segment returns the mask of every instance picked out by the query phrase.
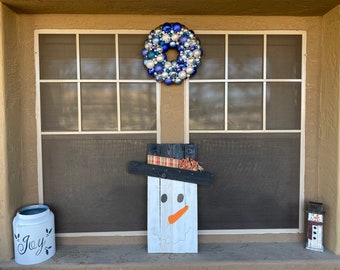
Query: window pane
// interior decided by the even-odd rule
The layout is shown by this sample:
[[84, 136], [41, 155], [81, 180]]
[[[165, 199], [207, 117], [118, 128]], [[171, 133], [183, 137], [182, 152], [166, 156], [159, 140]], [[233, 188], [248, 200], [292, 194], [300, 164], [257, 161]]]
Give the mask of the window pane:
[[41, 83], [40, 89], [41, 103], [41, 127], [42, 131], [74, 131], [78, 129], [77, 86], [75, 83]]
[[209, 133], [207, 134], [190, 134], [190, 142], [197, 144], [198, 152], [198, 160], [202, 161], [204, 169], [214, 173], [214, 183], [208, 187], [199, 186], [198, 194], [199, 230], [216, 229], [250, 229], [299, 228], [299, 209], [300, 201], [299, 197], [300, 177], [300, 134], [250, 133], [227, 133], [215, 134]]
[[119, 59], [120, 79], [153, 79], [153, 77], [149, 76], [147, 71], [143, 64], [143, 58], [141, 54], [143, 47], [144, 42], [148, 35], [119, 35]]
[[225, 75], [225, 35], [199, 35], [198, 37], [201, 43], [201, 47], [203, 51], [203, 55], [201, 61], [200, 66], [198, 67], [196, 75], [191, 78], [194, 79], [224, 79]]
[[284, 79], [297, 79], [301, 78], [301, 69], [302, 39], [301, 35], [269, 35], [267, 38], [267, 78]]
[[263, 77], [263, 35], [230, 35], [228, 39], [229, 39], [228, 52], [228, 78], [233, 79], [259, 79]]
[[189, 104], [190, 116], [190, 130], [224, 130], [225, 98], [225, 83], [191, 83], [190, 86]]
[[98, 83], [82, 83], [81, 86], [82, 115], [82, 130], [117, 130], [118, 125], [117, 122], [117, 103], [116, 84]]
[[156, 86], [154, 83], [150, 84], [135, 84], [123, 83], [120, 85], [121, 109], [121, 126], [122, 130], [156, 130]]
[[128, 162], [132, 160], [144, 160], [146, 156], [146, 144], [156, 142], [156, 134], [142, 134], [134, 135], [130, 134], [116, 135], [50, 135], [42, 137], [42, 151], [44, 187], [44, 202], [50, 206], [56, 217], [56, 233], [83, 232], [135, 231], [146, 230], [147, 210], [147, 183], [146, 176], [129, 174], [126, 168]]
[[301, 83], [296, 83], [291, 82], [289, 83], [267, 83], [267, 95], [266, 99], [267, 107], [267, 129], [300, 129], [301, 112]]
[[262, 92], [262, 83], [228, 83], [228, 129], [233, 130], [255, 130], [262, 129], [262, 109], [263, 111], [262, 100], [263, 97]]
[[81, 76], [82, 79], [115, 79], [116, 73], [115, 45], [115, 35], [80, 35], [80, 54]]
[[76, 79], [77, 75], [76, 52], [76, 36], [68, 34], [62, 35], [61, 34], [55, 35], [50, 34], [46, 35], [42, 33], [39, 37], [40, 77], [40, 79]]

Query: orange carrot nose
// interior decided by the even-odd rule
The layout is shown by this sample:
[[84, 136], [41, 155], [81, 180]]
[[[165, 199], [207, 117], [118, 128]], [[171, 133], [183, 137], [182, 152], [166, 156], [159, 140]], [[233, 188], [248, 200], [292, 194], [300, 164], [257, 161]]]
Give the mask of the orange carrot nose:
[[188, 210], [189, 206], [187, 205], [185, 206], [179, 210], [174, 214], [169, 216], [168, 219], [169, 223], [172, 224], [173, 224], [184, 215], [187, 210]]

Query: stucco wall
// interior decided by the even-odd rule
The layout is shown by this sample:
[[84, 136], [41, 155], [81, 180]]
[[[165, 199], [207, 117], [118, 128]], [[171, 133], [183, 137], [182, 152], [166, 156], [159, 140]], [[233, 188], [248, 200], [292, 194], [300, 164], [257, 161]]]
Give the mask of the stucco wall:
[[[21, 58], [23, 63], [22, 72], [23, 77], [22, 102], [23, 106], [24, 158], [24, 170], [25, 204], [38, 201], [37, 184], [36, 157], [35, 96], [35, 82], [33, 44], [33, 34], [35, 29], [140, 29], [148, 31], [167, 21], [179, 21], [195, 31], [202, 30], [307, 30], [307, 62], [306, 105], [307, 109], [306, 134], [306, 182], [305, 188], [306, 194], [306, 199], [317, 197], [317, 175], [315, 170], [317, 163], [317, 140], [318, 129], [319, 93], [321, 66], [321, 17], [265, 17], [193, 16], [149, 16], [97, 15], [20, 15]], [[179, 95], [179, 104], [183, 104], [183, 96]]]
[[340, 239], [340, 224], [339, 220], [340, 200], [340, 170], [339, 166], [340, 158], [340, 130], [339, 126], [340, 120], [340, 30], [340, 5], [334, 9], [324, 16], [322, 31], [323, 32], [322, 39], [322, 56], [322, 75], [321, 98], [320, 118], [319, 161], [319, 177], [320, 184], [319, 188], [321, 201], [325, 203], [326, 216], [325, 227], [325, 243], [329, 248], [340, 255], [340, 242], [333, 239]]
[[1, 41], [0, 46], [0, 138], [0, 226], [1, 230], [0, 235], [0, 260], [11, 257], [13, 240], [11, 233], [12, 231], [12, 220], [17, 210], [22, 204], [22, 180], [21, 137], [21, 105], [20, 80], [18, 74], [18, 68], [17, 23], [17, 15], [1, 4], [0, 7], [0, 37]]
[[[321, 61], [321, 37], [322, 17], [253, 17], [245, 16], [241, 17], [223, 16], [151, 16], [95, 15], [18, 15], [18, 28], [20, 39], [19, 45], [21, 100], [22, 107], [23, 157], [23, 204], [38, 203], [37, 162], [36, 126], [35, 113], [35, 77], [34, 54], [34, 30], [39, 29], [140, 29], [148, 31], [167, 21], [178, 21], [197, 32], [201, 30], [307, 30], [307, 36], [306, 112], [306, 156], [305, 179], [305, 200], [318, 199], [318, 181], [317, 166], [319, 118], [319, 112]], [[181, 91], [180, 87], [175, 86], [173, 93], [164, 93], [162, 100], [162, 114], [170, 113], [173, 108], [172, 104], [183, 106], [183, 95], [175, 95], [174, 91]], [[297, 239], [287, 236], [268, 235], [266, 236], [247, 236], [242, 238], [249, 241], [254, 240], [282, 241], [286, 239]], [[223, 241], [243, 239], [239, 236], [226, 236], [221, 238], [211, 237], [212, 240]], [[183, 137], [183, 128], [172, 130], [175, 139], [181, 141]], [[179, 112], [176, 116], [181, 115], [184, 107], [179, 107]], [[201, 237], [205, 241], [208, 237]], [[170, 139], [164, 137], [164, 141]], [[168, 94], [168, 99], [164, 97]], [[163, 129], [168, 128], [163, 125]]]

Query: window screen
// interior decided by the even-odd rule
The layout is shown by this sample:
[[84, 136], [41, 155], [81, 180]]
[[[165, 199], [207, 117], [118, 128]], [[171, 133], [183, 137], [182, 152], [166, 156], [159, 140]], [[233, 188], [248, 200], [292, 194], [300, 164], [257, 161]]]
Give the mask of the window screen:
[[189, 89], [189, 107], [190, 143], [197, 143], [199, 159], [208, 170], [213, 172], [215, 176], [214, 184], [210, 187], [199, 187], [199, 229], [204, 230], [249, 229], [299, 229], [300, 194], [301, 148], [303, 143], [301, 124], [302, 118], [301, 105], [303, 92], [302, 85], [302, 35], [247, 34], [225, 34], [227, 35], [203, 36], [203, 40], [207, 41], [207, 48], [202, 65], [204, 73], [204, 65], [215, 66], [216, 73], [207, 72], [197, 80], [190, 80]]
[[[67, 33], [39, 34], [39, 84], [38, 88], [40, 100], [39, 137], [42, 151], [41, 156], [44, 203], [48, 204], [56, 215], [56, 229], [57, 233], [135, 231], [146, 230], [146, 178], [127, 173], [127, 165], [130, 160], [145, 160], [147, 143], [156, 143], [157, 123], [157, 84], [145, 71], [140, 53], [146, 34], [101, 33]], [[198, 145], [198, 160], [205, 169], [214, 173], [215, 179], [212, 186], [199, 186], [199, 230], [258, 229], [299, 229], [301, 174], [301, 149], [303, 149], [302, 110], [303, 95], [302, 34], [269, 34], [227, 33], [198, 35], [205, 53], [198, 72], [189, 82], [188, 99], [190, 142]]]
[[146, 230], [146, 177], [133, 175], [127, 172], [127, 165], [130, 160], [146, 160], [146, 145], [156, 142], [157, 121], [156, 108], [156, 83], [147, 76], [141, 76], [145, 71], [137, 49], [145, 35], [91, 34], [82, 33], [68, 34], [39, 34], [39, 49], [40, 132], [44, 204], [48, 204], [56, 215], [56, 232], [61, 233], [83, 232], [138, 231]]
[[131, 160], [146, 160], [146, 144], [155, 142], [155, 135], [149, 135], [57, 135], [44, 136], [42, 142], [44, 168], [43, 172], [44, 186], [44, 202], [49, 205], [56, 215], [56, 232], [92, 232], [115, 231], [135, 231], [146, 230], [146, 179], [142, 176], [127, 174], [127, 162]]
[[300, 134], [191, 134], [190, 141], [197, 144], [198, 152], [198, 157], [204, 167], [214, 173], [214, 184], [208, 187], [199, 186], [198, 194], [199, 222], [199, 229], [203, 230], [216, 229], [220, 230], [227, 229], [252, 229], [299, 228], [299, 192], [300, 186], [299, 182], [300, 170]]

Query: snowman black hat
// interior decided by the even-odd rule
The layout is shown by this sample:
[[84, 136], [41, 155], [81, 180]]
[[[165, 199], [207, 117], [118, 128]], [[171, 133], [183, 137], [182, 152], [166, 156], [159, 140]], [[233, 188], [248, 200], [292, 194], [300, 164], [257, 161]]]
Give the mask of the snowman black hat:
[[[205, 171], [196, 171], [183, 169], [164, 166], [153, 164], [149, 164], [137, 161], [130, 161], [128, 169], [129, 173], [136, 174], [140, 174], [164, 179], [181, 181], [191, 183], [197, 184], [208, 185], [212, 184], [213, 174], [209, 172]], [[170, 158], [180, 160], [184, 159], [195, 160], [197, 159], [197, 148], [196, 144], [189, 143], [189, 144], [168, 143], [162, 144], [155, 143], [151, 143], [147, 145], [147, 155], [159, 157]]]

